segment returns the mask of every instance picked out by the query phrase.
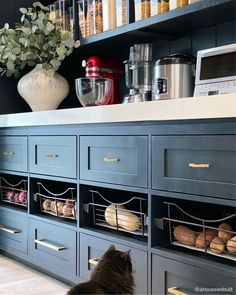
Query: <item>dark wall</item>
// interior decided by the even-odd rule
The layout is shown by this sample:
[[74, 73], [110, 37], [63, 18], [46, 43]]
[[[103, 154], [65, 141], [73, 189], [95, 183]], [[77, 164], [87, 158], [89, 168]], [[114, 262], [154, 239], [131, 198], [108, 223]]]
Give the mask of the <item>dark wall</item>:
[[[232, 43], [236, 43], [236, 23], [235, 21], [216, 26], [210, 27], [205, 29], [196, 31], [175, 40], [169, 41], [161, 41], [153, 42], [154, 47], [153, 54], [154, 59], [173, 53], [190, 53], [196, 55], [198, 50]], [[122, 61], [128, 58], [129, 54], [129, 48], [126, 46], [122, 46], [118, 51], [115, 45], [113, 49], [111, 42], [111, 46], [107, 51], [105, 47], [98, 46], [92, 51], [90, 50], [87, 54], [83, 53], [78, 49], [64, 61], [59, 71], [70, 83], [70, 94], [62, 103], [58, 108], [64, 108], [79, 107], [80, 105], [75, 93], [74, 82], [75, 78], [81, 77], [84, 75], [81, 66], [81, 61], [85, 58], [91, 55], [101, 54], [106, 57], [112, 57]], [[0, 77], [0, 114], [23, 112], [30, 111], [29, 107], [19, 95], [17, 91], [17, 84], [18, 80], [11, 78]], [[19, 21], [20, 15], [18, 11], [19, 7], [31, 6], [34, 1], [30, 0], [5, 0], [0, 10], [0, 27], [4, 25], [5, 22], [12, 24]], [[128, 89], [125, 87], [124, 78], [121, 82], [121, 94], [127, 93]], [[44, 0], [43, 3], [47, 5], [49, 1]]]

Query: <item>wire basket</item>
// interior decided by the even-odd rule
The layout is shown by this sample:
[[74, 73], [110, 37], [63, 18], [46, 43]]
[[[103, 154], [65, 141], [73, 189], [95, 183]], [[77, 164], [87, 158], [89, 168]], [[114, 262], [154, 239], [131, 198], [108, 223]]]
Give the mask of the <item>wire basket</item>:
[[77, 203], [75, 195], [75, 188], [70, 187], [61, 193], [56, 193], [58, 194], [53, 193], [46, 188], [42, 183], [38, 182], [37, 181], [38, 189], [38, 193], [35, 194], [35, 197], [36, 201], [39, 201], [40, 209], [41, 212], [62, 218], [77, 220], [77, 216], [76, 218], [77, 212]]
[[[236, 215], [235, 211], [226, 213], [222, 209], [221, 218], [216, 214], [218, 210], [211, 206], [211, 208], [207, 210], [202, 209], [198, 211], [202, 211], [201, 215], [205, 215], [205, 218], [200, 218], [191, 214], [175, 203], [164, 202], [167, 206], [168, 217], [164, 217], [163, 221], [169, 230], [170, 243], [176, 246], [183, 247], [193, 250], [204, 252], [205, 254], [209, 254], [236, 261], [236, 233], [233, 228], [236, 223]], [[215, 212], [215, 218], [213, 217]]]
[[[146, 208], [147, 202], [146, 198], [134, 197], [131, 198], [125, 202], [121, 203], [115, 203], [110, 201], [97, 191], [91, 190], [92, 198], [92, 202], [85, 205], [87, 213], [92, 214], [93, 220], [94, 225], [103, 227], [119, 231], [141, 236], [147, 236], [147, 216], [143, 209]], [[127, 208], [137, 208], [137, 210], [132, 210]]]
[[19, 206], [27, 207], [27, 180], [21, 180], [17, 183], [13, 184], [8, 181], [3, 177], [0, 177], [0, 192], [1, 202], [2, 202]]

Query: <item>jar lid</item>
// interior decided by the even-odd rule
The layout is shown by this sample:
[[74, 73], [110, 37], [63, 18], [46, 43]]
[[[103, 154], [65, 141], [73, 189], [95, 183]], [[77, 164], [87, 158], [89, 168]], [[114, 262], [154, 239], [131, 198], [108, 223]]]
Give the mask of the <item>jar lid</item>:
[[178, 54], [174, 54], [169, 56], [168, 56], [158, 59], [155, 64], [158, 65], [176, 64], [189, 64], [191, 65], [195, 63], [195, 59], [194, 57], [190, 55]]

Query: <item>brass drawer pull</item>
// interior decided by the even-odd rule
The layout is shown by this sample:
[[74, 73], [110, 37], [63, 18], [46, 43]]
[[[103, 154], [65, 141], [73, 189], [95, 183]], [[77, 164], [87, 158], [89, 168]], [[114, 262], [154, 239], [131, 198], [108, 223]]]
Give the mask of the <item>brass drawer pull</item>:
[[109, 162], [116, 163], [120, 161], [120, 159], [118, 158], [104, 157], [104, 162]]
[[61, 247], [53, 245], [44, 241], [45, 240], [37, 239], [35, 241], [36, 245], [37, 244], [56, 251], [61, 251], [66, 249], [65, 247]]
[[187, 294], [178, 290], [178, 287], [172, 287], [168, 288], [168, 293], [175, 295], [187, 295]]
[[0, 226], [0, 230], [8, 233], [13, 234], [20, 233], [20, 231], [15, 229], [5, 228], [7, 227]]
[[93, 258], [95, 259], [89, 259], [89, 264], [95, 265], [95, 267], [98, 263], [99, 258], [98, 260], [98, 258]]
[[202, 163], [198, 164], [194, 163], [189, 163], [189, 167], [192, 168], [210, 168], [211, 165], [206, 163]]
[[14, 152], [6, 151], [5, 151], [1, 154], [4, 156], [13, 156], [14, 154]]
[[50, 158], [54, 158], [58, 157], [58, 155], [53, 153], [47, 153], [45, 156], [45, 157]]

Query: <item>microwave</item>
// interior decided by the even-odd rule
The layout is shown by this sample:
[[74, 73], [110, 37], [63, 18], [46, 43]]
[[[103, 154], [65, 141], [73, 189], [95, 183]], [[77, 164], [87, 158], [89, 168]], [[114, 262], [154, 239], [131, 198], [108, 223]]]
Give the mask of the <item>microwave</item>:
[[196, 72], [195, 81], [194, 96], [204, 96], [224, 94], [232, 93], [236, 93], [236, 43], [232, 44], [219, 47], [212, 48], [204, 50], [198, 51], [197, 56]]

